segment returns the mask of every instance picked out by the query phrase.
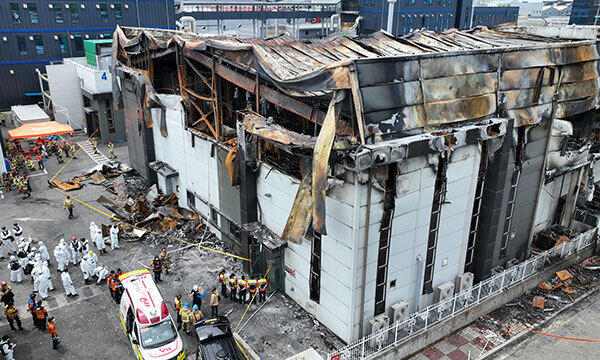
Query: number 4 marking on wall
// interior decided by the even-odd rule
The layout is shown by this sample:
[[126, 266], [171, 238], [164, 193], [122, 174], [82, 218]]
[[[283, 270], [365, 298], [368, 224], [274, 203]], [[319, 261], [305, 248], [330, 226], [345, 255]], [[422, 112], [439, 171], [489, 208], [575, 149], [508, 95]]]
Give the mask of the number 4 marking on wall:
[[104, 72], [101, 77], [101, 79], [106, 80], [107, 80], [107, 77], [106, 72]]

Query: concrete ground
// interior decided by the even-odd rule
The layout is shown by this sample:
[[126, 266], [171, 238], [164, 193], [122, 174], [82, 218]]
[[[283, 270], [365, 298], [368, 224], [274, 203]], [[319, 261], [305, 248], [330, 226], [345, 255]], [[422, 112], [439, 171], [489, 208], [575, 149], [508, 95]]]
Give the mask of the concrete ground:
[[[46, 172], [37, 171], [31, 174], [32, 196], [25, 200], [16, 192], [0, 193], [0, 226], [11, 227], [15, 220], [24, 228], [24, 234], [44, 241], [51, 255], [51, 274], [55, 289], [45, 303], [50, 315], [55, 317], [62, 344], [62, 350], [52, 351], [50, 336], [33, 328], [31, 318], [26, 311], [27, 299], [33, 288], [30, 276], [25, 276], [22, 284], [11, 284], [25, 329], [22, 333], [11, 331], [5, 319], [0, 320], [0, 335], [8, 334], [16, 345], [15, 359], [134, 359], [133, 353], [123, 331], [116, 304], [112, 301], [104, 284], [85, 286], [79, 267], [72, 267], [69, 271], [80, 296], [74, 299], [66, 298], [52, 252], [61, 238], [68, 240], [73, 236], [89, 238], [89, 224], [91, 220], [97, 223], [112, 224], [113, 220], [76, 202], [74, 219], [68, 220], [66, 212], [61, 206], [65, 196], [47, 186], [47, 181], [65, 164], [58, 164], [54, 157], [45, 162]], [[277, 291], [260, 311], [253, 316], [258, 306], [253, 306], [240, 323], [246, 308], [225, 298], [221, 300], [220, 314], [227, 314], [234, 328], [239, 324], [241, 337], [264, 359], [282, 359], [312, 347], [323, 354], [342, 346], [341, 341], [288, 298]], [[99, 262], [111, 270], [120, 267], [125, 271], [148, 267], [153, 256], [158, 254], [164, 245], [172, 252], [174, 274], [159, 284], [159, 288], [173, 315], [172, 300], [180, 293], [186, 301], [193, 285], [197, 284], [210, 290], [216, 283], [218, 272], [222, 269], [240, 274], [241, 264], [238, 260], [157, 236], [146, 236], [141, 240], [121, 241], [121, 248], [99, 257]], [[70, 180], [98, 164], [82, 150], [57, 177], [62, 180]], [[69, 194], [101, 210], [106, 211], [96, 200], [101, 194], [113, 198], [103, 186], [86, 182], [83, 188]], [[197, 347], [195, 337], [182, 334], [188, 358], [194, 360]], [[127, 164], [128, 156], [127, 144], [115, 144], [115, 152], [119, 160]], [[9, 281], [8, 260], [0, 261], [0, 281]], [[68, 141], [85, 142], [85, 135], [80, 134], [73, 137], [65, 136]], [[219, 240], [208, 236], [206, 246], [218, 246]], [[108, 157], [107, 146], [100, 144], [98, 149]], [[206, 315], [209, 311], [207, 297], [202, 310]]]
[[596, 359], [600, 350], [600, 334], [597, 327], [600, 322], [600, 292], [597, 292], [562, 313], [546, 326], [538, 331], [566, 337], [589, 339], [598, 339], [593, 342], [562, 339], [538, 334], [532, 334], [522, 341], [507, 347], [488, 358], [495, 359], [511, 359], [534, 360], [540, 359], [549, 360], [582, 359]]

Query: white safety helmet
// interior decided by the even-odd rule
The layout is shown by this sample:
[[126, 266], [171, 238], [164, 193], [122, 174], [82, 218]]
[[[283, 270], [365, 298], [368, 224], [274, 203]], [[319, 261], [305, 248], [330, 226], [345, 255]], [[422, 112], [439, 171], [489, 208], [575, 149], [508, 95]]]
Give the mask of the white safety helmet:
[[11, 261], [15, 261], [16, 259], [16, 258], [13, 254], [10, 258]]
[[194, 285], [193, 287], [193, 291], [198, 291], [198, 285]]

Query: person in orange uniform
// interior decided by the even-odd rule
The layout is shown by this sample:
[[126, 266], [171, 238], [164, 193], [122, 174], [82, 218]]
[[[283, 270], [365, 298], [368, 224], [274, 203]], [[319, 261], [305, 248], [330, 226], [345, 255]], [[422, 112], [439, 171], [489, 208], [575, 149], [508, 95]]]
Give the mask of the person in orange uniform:
[[266, 278], [263, 275], [258, 281], [258, 291], [259, 289], [258, 300], [261, 302], [265, 302], [266, 296], [266, 291], [268, 286], [268, 282]]
[[51, 337], [52, 337], [52, 341], [53, 349], [56, 350], [59, 348], [60, 341], [58, 336], [58, 332], [56, 326], [54, 322], [54, 317], [50, 317], [49, 319], [48, 317], [48, 331]]
[[156, 283], [161, 282], [161, 278], [162, 266], [163, 266], [162, 262], [159, 258], [159, 256], [155, 256], [153, 261], [150, 264], [151, 268], [153, 269], [154, 277]]
[[256, 279], [249, 279], [247, 282], [248, 289], [251, 303], [256, 303], [253, 299], [258, 289], [258, 283]]
[[230, 274], [228, 282], [230, 290], [230, 300], [232, 301], [236, 301], [237, 282], [234, 273], [233, 273], [231, 274]]
[[219, 275], [219, 282], [221, 285], [221, 294], [226, 297], [227, 283], [227, 278], [225, 274], [225, 270], [222, 270]]
[[106, 280], [107, 284], [108, 289], [109, 288], [111, 296], [114, 300], [115, 296], [115, 286], [114, 282], [115, 276], [115, 271], [113, 270], [111, 270], [109, 275]]
[[242, 276], [240, 280], [239, 278], [237, 282], [239, 300], [242, 305], [246, 305], [246, 294], [248, 285], [246, 279], [245, 281], [245, 276]]
[[46, 330], [46, 326], [47, 310], [42, 306], [42, 302], [43, 301], [39, 300], [34, 310], [34, 311], [36, 318], [36, 325], [38, 329], [42, 331]]

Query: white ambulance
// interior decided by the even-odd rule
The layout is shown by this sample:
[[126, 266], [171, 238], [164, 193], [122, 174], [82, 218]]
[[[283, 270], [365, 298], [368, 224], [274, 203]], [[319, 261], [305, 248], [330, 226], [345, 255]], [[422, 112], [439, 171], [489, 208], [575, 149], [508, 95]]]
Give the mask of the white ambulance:
[[136, 270], [123, 274], [119, 278], [123, 286], [123, 292], [120, 303], [120, 316], [124, 330], [138, 359], [143, 360], [185, 360], [185, 353], [182, 341], [178, 333], [164, 301], [152, 277], [151, 273], [147, 270]]

